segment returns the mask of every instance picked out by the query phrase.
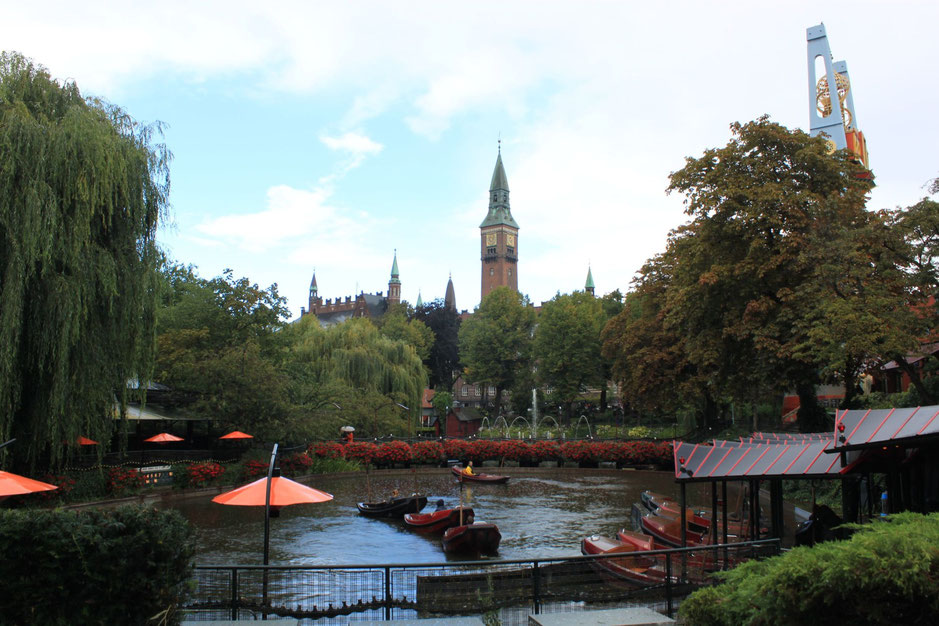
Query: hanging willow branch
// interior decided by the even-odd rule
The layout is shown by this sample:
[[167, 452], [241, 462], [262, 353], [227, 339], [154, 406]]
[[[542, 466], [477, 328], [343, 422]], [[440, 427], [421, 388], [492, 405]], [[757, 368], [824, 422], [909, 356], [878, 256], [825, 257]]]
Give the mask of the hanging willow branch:
[[56, 83], [43, 68], [16, 53], [0, 53], [0, 440], [16, 437], [15, 463], [32, 466], [47, 453], [53, 464], [64, 457], [66, 443], [82, 435], [106, 440], [110, 436], [116, 402], [124, 409], [127, 379], [147, 374], [152, 360], [157, 223], [168, 206], [170, 152], [153, 138], [161, 137], [161, 125], [141, 126], [118, 107], [96, 100], [83, 98], [74, 82]]

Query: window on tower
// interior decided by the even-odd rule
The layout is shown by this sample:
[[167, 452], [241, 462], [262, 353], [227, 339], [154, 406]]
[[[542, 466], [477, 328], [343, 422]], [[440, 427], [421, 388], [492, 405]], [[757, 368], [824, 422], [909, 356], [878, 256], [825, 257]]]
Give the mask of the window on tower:
[[511, 255], [514, 254], [514, 247], [508, 246], [507, 245], [506, 250], [507, 254]]
[[487, 247], [487, 254], [490, 255], [495, 255], [497, 252], [497, 248], [494, 246], [491, 246]]
[[494, 276], [494, 268], [490, 268], [490, 276]]

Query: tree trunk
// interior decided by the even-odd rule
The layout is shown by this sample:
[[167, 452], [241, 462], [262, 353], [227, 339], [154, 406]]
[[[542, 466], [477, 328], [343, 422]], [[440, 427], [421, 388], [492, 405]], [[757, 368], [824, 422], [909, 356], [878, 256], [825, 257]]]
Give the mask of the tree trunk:
[[704, 396], [705, 403], [701, 417], [701, 421], [699, 425], [700, 431], [702, 434], [706, 434], [716, 422], [718, 413], [718, 405], [711, 395], [709, 391], [706, 390]]
[[800, 407], [798, 413], [798, 423], [800, 432], [806, 433], [821, 432], [826, 429], [826, 415], [823, 408], [818, 404], [815, 381], [806, 380], [797, 384], [796, 390], [800, 400]]
[[923, 406], [931, 406], [936, 404], [936, 400], [924, 385], [917, 369], [907, 362], [906, 358], [900, 357], [895, 357], [895, 360], [902, 370], [909, 378], [912, 384], [916, 389], [920, 397], [919, 405]]
[[601, 389], [599, 404], [600, 404], [600, 413], [607, 411], [607, 384], [605, 380]]

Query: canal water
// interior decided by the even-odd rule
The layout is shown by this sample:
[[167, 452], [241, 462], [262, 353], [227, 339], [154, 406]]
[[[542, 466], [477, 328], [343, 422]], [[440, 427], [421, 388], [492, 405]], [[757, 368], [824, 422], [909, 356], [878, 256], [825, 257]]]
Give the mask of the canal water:
[[[631, 506], [644, 488], [677, 497], [677, 488], [672, 473], [622, 470], [587, 470], [560, 468], [508, 468], [499, 472], [512, 476], [506, 485], [463, 484], [463, 505], [473, 507], [477, 521], [497, 523], [503, 538], [497, 559], [525, 559], [563, 557], [580, 554], [580, 539], [591, 534], [615, 535], [618, 530], [629, 525]], [[461, 486], [449, 471], [435, 468], [348, 475], [321, 475], [303, 482], [335, 496], [331, 502], [286, 507], [271, 521], [270, 558], [271, 565], [328, 565], [444, 562], [451, 559], [442, 550], [439, 538], [410, 532], [402, 521], [367, 518], [357, 513], [356, 501], [383, 499], [397, 489], [401, 494], [422, 493], [430, 500], [424, 511], [431, 512], [439, 498], [449, 507], [460, 506]], [[211, 502], [211, 495], [196, 498], [176, 499], [159, 505], [177, 509], [196, 527], [198, 565], [253, 565], [262, 563], [263, 540], [263, 507], [222, 506]]]

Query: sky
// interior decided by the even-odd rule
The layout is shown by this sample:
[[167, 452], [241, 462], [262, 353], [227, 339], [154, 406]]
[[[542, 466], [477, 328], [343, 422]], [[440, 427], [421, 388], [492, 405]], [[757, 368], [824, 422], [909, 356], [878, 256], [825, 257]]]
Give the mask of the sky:
[[809, 107], [805, 28], [824, 22], [834, 59], [848, 61], [858, 125], [865, 135], [877, 184], [867, 205], [873, 209], [909, 206], [928, 194], [924, 185], [939, 174], [939, 84], [937, 80], [939, 4], [935, 1], [771, 2], [628, 2], [594, 1], [353, 2], [125, 1], [7, 2], [0, 25], [0, 48], [29, 56], [60, 80], [74, 80], [84, 94], [116, 103], [141, 123], [163, 122], [164, 140], [172, 153], [170, 211], [158, 236], [167, 255], [210, 279], [228, 268], [264, 287], [276, 283], [295, 318], [305, 304], [313, 271], [324, 299], [386, 290], [396, 252], [404, 301], [441, 299], [452, 275], [458, 308], [472, 310], [480, 301], [479, 223], [486, 217], [490, 182], [500, 139], [514, 219], [518, 222], [518, 288], [536, 303], [583, 288], [589, 266], [599, 294], [627, 290], [644, 261], [664, 250], [667, 233], [686, 221], [682, 195], [666, 194], [669, 174], [706, 149], [727, 145], [731, 123], [765, 115], [790, 128], [808, 129]]

